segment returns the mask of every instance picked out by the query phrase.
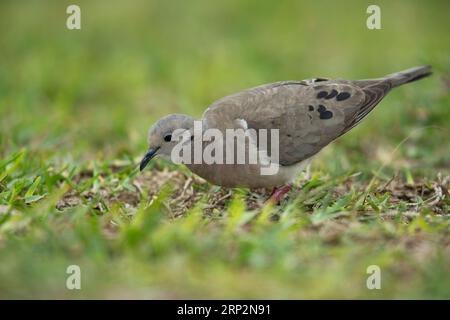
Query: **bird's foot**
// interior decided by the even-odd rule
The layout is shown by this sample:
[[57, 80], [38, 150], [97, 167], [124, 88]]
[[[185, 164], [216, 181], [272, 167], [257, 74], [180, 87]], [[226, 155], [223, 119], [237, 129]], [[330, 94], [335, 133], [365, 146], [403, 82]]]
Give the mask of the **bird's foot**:
[[292, 186], [293, 185], [289, 184], [281, 187], [274, 187], [270, 196], [268, 200], [268, 202], [271, 202], [275, 204], [279, 204], [285, 195], [292, 189]]

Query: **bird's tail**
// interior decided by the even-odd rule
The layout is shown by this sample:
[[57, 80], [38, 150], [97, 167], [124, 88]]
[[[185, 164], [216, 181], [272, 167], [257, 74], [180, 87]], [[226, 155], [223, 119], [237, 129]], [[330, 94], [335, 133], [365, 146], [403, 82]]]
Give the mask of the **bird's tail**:
[[431, 66], [422, 66], [418, 67], [415, 67], [388, 75], [382, 78], [353, 81], [353, 83], [360, 87], [365, 94], [365, 100], [360, 109], [356, 114], [353, 120], [350, 124], [344, 131], [345, 133], [359, 123], [388, 93], [392, 88], [424, 78], [432, 74], [431, 70]]
[[392, 88], [421, 79], [431, 75], [432, 74], [430, 65], [425, 65], [427, 66], [422, 66], [410, 68], [403, 71], [398, 72], [388, 75], [384, 79], [390, 83]]

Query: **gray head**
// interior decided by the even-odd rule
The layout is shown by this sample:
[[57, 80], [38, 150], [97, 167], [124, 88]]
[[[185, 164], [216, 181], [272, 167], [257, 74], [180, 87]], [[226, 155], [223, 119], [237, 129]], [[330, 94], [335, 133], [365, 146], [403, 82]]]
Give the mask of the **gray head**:
[[162, 118], [149, 129], [148, 136], [148, 142], [149, 148], [142, 160], [140, 164], [140, 170], [142, 171], [153, 157], [158, 155], [166, 157], [170, 157], [173, 148], [179, 141], [172, 141], [172, 133], [178, 129], [184, 129], [189, 130], [193, 128], [194, 123], [194, 119], [186, 115], [180, 114], [172, 114]]

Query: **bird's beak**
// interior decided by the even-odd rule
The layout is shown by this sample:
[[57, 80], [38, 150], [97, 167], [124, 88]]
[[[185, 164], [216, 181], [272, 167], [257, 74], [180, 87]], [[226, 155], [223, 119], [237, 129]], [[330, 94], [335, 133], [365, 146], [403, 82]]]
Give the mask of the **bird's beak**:
[[147, 165], [150, 161], [156, 154], [156, 153], [159, 148], [150, 148], [147, 152], [143, 158], [140, 163], [140, 171], [142, 171]]

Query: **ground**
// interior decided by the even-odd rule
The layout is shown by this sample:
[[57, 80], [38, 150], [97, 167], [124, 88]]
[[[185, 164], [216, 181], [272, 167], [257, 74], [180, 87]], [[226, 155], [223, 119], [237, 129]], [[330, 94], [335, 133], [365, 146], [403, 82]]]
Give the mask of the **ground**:
[[[448, 1], [413, 3], [409, 1], [381, 2], [383, 30], [369, 30], [365, 27], [366, 7], [357, 1], [349, 1], [345, 7], [336, 2], [294, 1], [230, 1], [213, 3], [209, 1], [152, 1], [135, 1], [110, 4], [81, 0], [82, 30], [70, 31], [65, 28], [66, 8], [70, 3], [47, 1], [2, 1], [0, 9], [0, 298], [375, 298], [450, 298], [450, 226], [449, 219], [450, 157], [449, 138], [450, 108], [450, 78]], [[434, 76], [393, 90], [362, 123], [318, 154], [312, 163], [310, 176], [297, 176], [292, 192], [278, 205], [265, 205], [271, 190], [228, 189], [214, 186], [189, 172], [187, 168], [156, 159], [140, 174], [137, 166], [146, 149], [146, 130], [158, 118], [174, 111], [200, 117], [207, 105], [224, 95], [264, 83], [282, 80], [322, 77], [358, 79], [380, 76], [421, 64], [433, 64]], [[81, 290], [66, 289], [69, 265], [81, 266]], [[381, 268], [381, 290], [366, 288], [369, 265]]]

